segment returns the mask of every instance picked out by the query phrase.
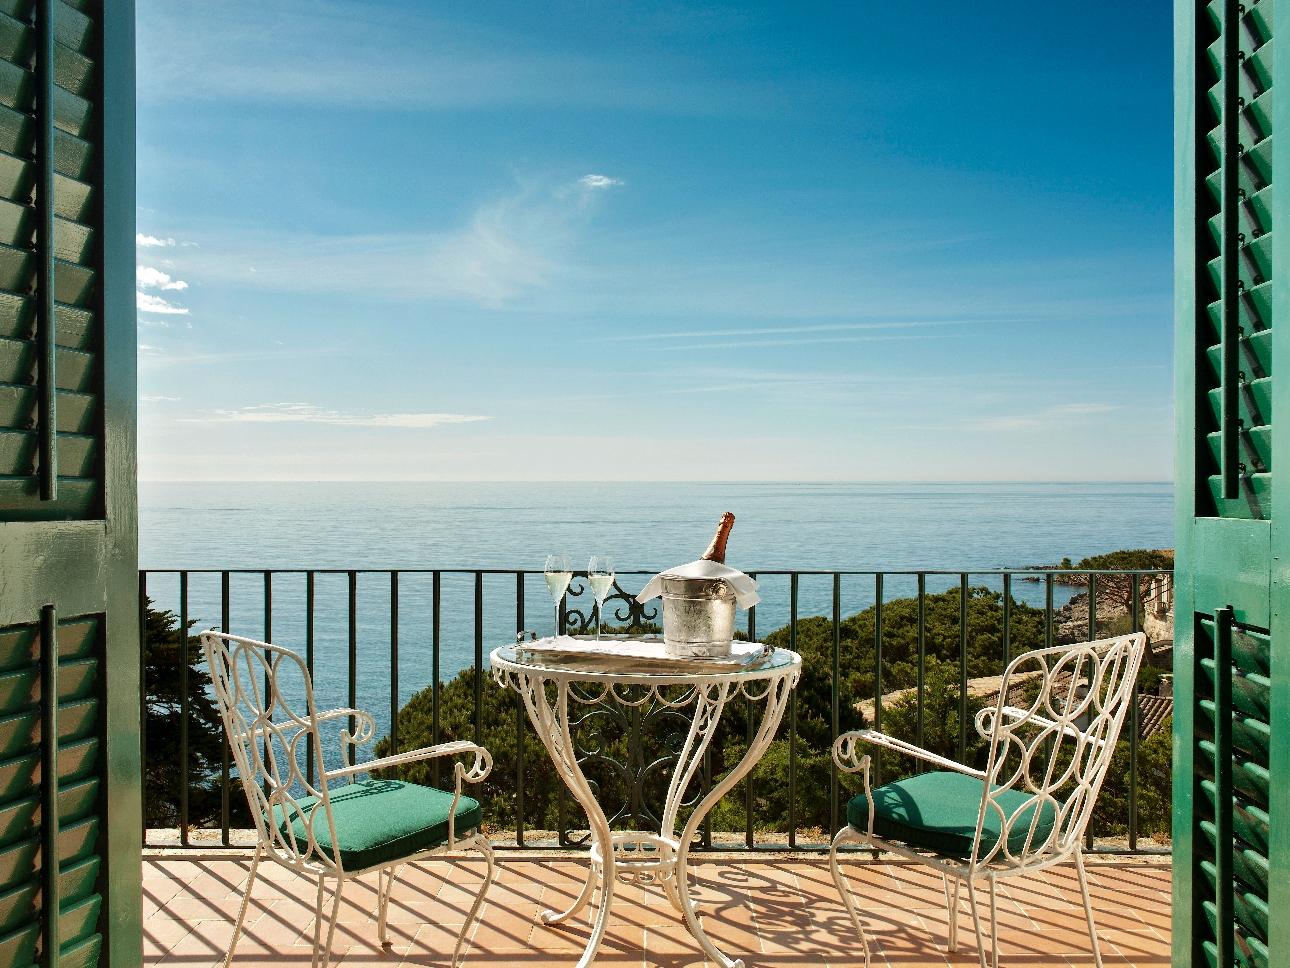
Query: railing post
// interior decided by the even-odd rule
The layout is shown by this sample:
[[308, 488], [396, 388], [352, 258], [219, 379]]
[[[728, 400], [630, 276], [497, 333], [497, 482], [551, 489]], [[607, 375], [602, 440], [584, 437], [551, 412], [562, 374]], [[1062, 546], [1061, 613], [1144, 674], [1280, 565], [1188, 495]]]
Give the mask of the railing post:
[[1097, 574], [1090, 572], [1088, 576], [1088, 642], [1096, 641], [1098, 632], [1096, 612], [1097, 582]]
[[[441, 571], [435, 570], [432, 577], [432, 744], [437, 745], [440, 741], [440, 705], [441, 693], [440, 670], [441, 622]], [[440, 758], [431, 759], [432, 783], [437, 787], [440, 782], [440, 771], [439, 766]]]
[[[306, 573], [306, 663], [311, 685], [314, 680], [315, 618], [315, 601], [316, 597], [315, 580], [315, 572], [311, 570]], [[314, 783], [314, 744], [306, 742], [307, 781], [312, 787]]]
[[[841, 609], [841, 575], [835, 571], [833, 575], [832, 602], [832, 622], [833, 642], [831, 676], [831, 741], [836, 741], [840, 733], [840, 651]], [[839, 828], [839, 778], [836, 764], [830, 755], [830, 837], [834, 836]]]
[[[1097, 575], [1092, 572], [1088, 572], [1088, 642], [1096, 641], [1097, 635], [1096, 602], [1096, 591]], [[1085, 848], [1090, 851], [1094, 848], [1093, 818], [1091, 815], [1085, 831]], [[1094, 685], [1090, 683], [1090, 689]]]
[[[273, 640], [272, 627], [272, 572], [266, 570], [263, 574], [264, 587], [263, 604], [264, 616], [263, 620], [264, 636], [264, 643], [271, 644]], [[271, 676], [266, 667], [264, 678], [264, 695], [268, 708], [267, 717], [271, 723], [273, 715], [273, 710], [276, 700], [275, 696], [271, 690]], [[267, 735], [263, 745], [263, 755], [267, 763], [270, 744]], [[267, 797], [269, 793], [267, 778], [264, 782], [264, 791]], [[353, 718], [349, 730], [353, 731]]]
[[[399, 754], [398, 721], [400, 708], [399, 697], [399, 572], [390, 571], [390, 649], [391, 673], [390, 692], [391, 714], [390, 736], [391, 754]], [[397, 767], [391, 772], [396, 779], [399, 772]]]
[[1010, 663], [1010, 625], [1012, 598], [1011, 589], [1011, 573], [1005, 573], [1003, 577], [1003, 588], [1002, 639], [1003, 668], [1006, 671]]
[[41, 850], [42, 894], [41, 908], [44, 961], [46, 968], [58, 968], [61, 954], [60, 929], [59, 836], [59, 775], [58, 748], [59, 664], [58, 623], [55, 606], [44, 605], [41, 611], [41, 718], [42, 838]]
[[[788, 845], [790, 850], [796, 848], [796, 754], [797, 722], [797, 686], [790, 691], [789, 714], [790, 721], [789, 744], [789, 818]], [[790, 575], [790, 650], [797, 653], [799, 575], [795, 572]]]
[[273, 629], [272, 578], [273, 572], [265, 571], [263, 576], [264, 584], [264, 641], [270, 645], [273, 641]]
[[180, 620], [178, 657], [180, 661], [180, 711], [179, 734], [180, 759], [179, 768], [179, 841], [181, 846], [188, 847], [189, 807], [189, 732], [188, 728], [189, 712], [188, 590], [188, 572], [180, 572]]
[[483, 669], [483, 573], [478, 571], [475, 574], [474, 620], [474, 731], [476, 744], [483, 745], [482, 708]]
[[[516, 689], [516, 750], [516, 845], [521, 848], [525, 846], [524, 835], [525, 831], [524, 750], [524, 727], [525, 713], [523, 695]], [[525, 621], [525, 576], [523, 571], [516, 571], [516, 633], [524, 631]]]
[[[1132, 853], [1137, 850], [1138, 825], [1138, 755], [1140, 719], [1139, 688], [1136, 681], [1132, 686], [1130, 711], [1129, 792], [1129, 814], [1128, 831], [1129, 849]], [[1131, 579], [1131, 613], [1133, 634], [1141, 631], [1140, 601], [1140, 575], [1134, 574]]]
[[958, 759], [960, 763], [966, 763], [968, 668], [968, 612], [969, 578], [968, 574], [960, 574], [960, 669]]
[[[357, 571], [349, 571], [348, 576], [348, 617], [349, 621], [348, 634], [348, 707], [354, 709], [357, 705]], [[352, 767], [356, 761], [355, 747], [350, 745], [347, 752], [349, 763]], [[350, 735], [354, 734], [357, 720], [352, 715], [348, 718]], [[350, 782], [355, 780], [351, 775]]]
[[[711, 766], [711, 753], [710, 748], [704, 750], [701, 792], [701, 797], [706, 797], [711, 788], [712, 771]], [[702, 827], [702, 849], [710, 850], [712, 845], [711, 812], [704, 816]]]
[[[878, 572], [875, 576], [874, 650], [874, 731], [882, 732], [882, 628], [884, 596], [883, 585], [883, 574]], [[882, 785], [882, 750], [877, 748], [873, 755], [873, 786], [877, 787]]]
[[1054, 574], [1050, 571], [1045, 574], [1045, 616], [1044, 633], [1045, 648], [1052, 648], [1054, 639], [1053, 630], [1054, 604]]
[[[744, 777], [745, 791], [745, 813], [746, 817], [745, 844], [748, 849], [752, 849], [755, 845], [753, 802], [753, 770]], [[746, 728], [746, 748], [751, 748], [754, 736], [753, 723], [753, 702], [745, 696]], [[747, 634], [750, 642], [756, 642], [755, 604], [747, 610]], [[750, 577], [756, 580], [756, 575], [750, 572]]]
[[917, 642], [918, 656], [916, 676], [917, 680], [916, 736], [915, 745], [922, 747], [924, 742], [925, 661], [926, 657], [926, 573], [918, 573], [917, 578]]
[[[228, 736], [221, 717], [221, 842], [223, 846], [230, 846], [230, 750]], [[230, 631], [230, 576], [228, 570], [221, 573], [221, 631], [227, 635]]]

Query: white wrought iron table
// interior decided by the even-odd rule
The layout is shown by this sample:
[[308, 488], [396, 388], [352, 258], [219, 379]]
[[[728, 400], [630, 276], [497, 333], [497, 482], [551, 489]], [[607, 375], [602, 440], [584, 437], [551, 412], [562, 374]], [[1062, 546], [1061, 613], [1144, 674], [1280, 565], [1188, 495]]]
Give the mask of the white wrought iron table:
[[[577, 915], [590, 901], [597, 887], [602, 891], [590, 937], [577, 968], [586, 968], [593, 962], [606, 929], [619, 873], [655, 879], [675, 908], [684, 915], [687, 928], [709, 958], [723, 968], [743, 968], [743, 960], [732, 960], [719, 951], [701, 928], [686, 876], [689, 851], [702, 820], [721, 797], [753, 768], [771, 743], [802, 668], [799, 654], [777, 648], [760, 659], [718, 670], [706, 663], [698, 673], [679, 670], [677, 663], [628, 658], [538, 656], [511, 646], [495, 649], [490, 656], [494, 679], [502, 686], [514, 687], [523, 698], [530, 718], [568, 789], [587, 813], [591, 842], [589, 875], [580, 895], [566, 911], [546, 910], [539, 916], [544, 924], [559, 924]], [[571, 730], [569, 697], [586, 706], [611, 699], [629, 707], [653, 700], [678, 710], [694, 705], [690, 729], [675, 762], [658, 833], [611, 830], [601, 805], [581, 769]], [[759, 727], [743, 758], [699, 801], [678, 837], [674, 831], [686, 789], [702, 761], [727, 700], [741, 694], [765, 705]], [[569, 688], [575, 683], [591, 687], [585, 690]]]

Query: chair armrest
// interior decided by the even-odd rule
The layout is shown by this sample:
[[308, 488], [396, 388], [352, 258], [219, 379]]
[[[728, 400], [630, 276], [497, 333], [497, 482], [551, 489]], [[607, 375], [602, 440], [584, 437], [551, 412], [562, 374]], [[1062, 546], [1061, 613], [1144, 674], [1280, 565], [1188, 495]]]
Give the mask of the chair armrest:
[[366, 712], [358, 709], [344, 708], [339, 708], [321, 712], [316, 714], [316, 720], [320, 723], [332, 720], [351, 716], [360, 717], [369, 716]]
[[357, 720], [357, 733], [351, 734], [348, 729], [341, 730], [340, 737], [342, 756], [347, 760], [346, 747], [365, 744], [373, 738], [375, 730], [375, 723], [373, 717], [363, 710], [350, 708], [339, 708], [316, 714], [316, 722], [320, 724], [338, 719], [351, 717]]
[[843, 762], [844, 758], [855, 762], [855, 742], [859, 740], [882, 748], [889, 749], [899, 754], [913, 757], [948, 769], [985, 780], [985, 772], [953, 761], [891, 736], [871, 730], [859, 730], [844, 734], [834, 743], [833, 754], [835, 763], [846, 772], [857, 772], [860, 768], [859, 762], [853, 766]]
[[833, 759], [838, 768], [848, 773], [862, 772], [865, 797], [868, 804], [868, 821], [867, 832], [872, 839], [874, 832], [875, 807], [871, 787], [871, 757], [867, 755], [857, 758], [856, 743], [863, 731], [853, 731], [839, 736], [832, 746]]
[[480, 782], [491, 772], [492, 760], [487, 750], [468, 741], [454, 741], [389, 756], [328, 771], [324, 778], [328, 780], [340, 778], [439, 757], [475, 752], [475, 760], [468, 772], [460, 763], [456, 765], [461, 771], [461, 778], [471, 782]]
[[860, 737], [860, 731], [853, 731], [840, 735], [834, 742], [832, 748], [832, 757], [837, 767], [844, 772], [852, 774], [862, 771], [868, 772], [869, 759], [868, 755], [861, 757], [857, 756], [856, 742]]

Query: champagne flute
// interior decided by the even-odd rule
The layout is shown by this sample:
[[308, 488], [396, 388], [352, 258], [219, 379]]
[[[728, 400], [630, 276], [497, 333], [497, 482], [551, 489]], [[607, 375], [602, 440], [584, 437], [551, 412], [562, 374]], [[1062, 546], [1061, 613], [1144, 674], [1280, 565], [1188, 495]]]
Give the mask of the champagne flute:
[[593, 555], [590, 559], [588, 565], [588, 581], [595, 596], [597, 620], [596, 639], [600, 640], [601, 628], [603, 621], [603, 603], [613, 585], [615, 575], [613, 558], [605, 555]]
[[559, 636], [559, 615], [560, 605], [570, 583], [572, 576], [571, 561], [569, 555], [549, 555], [546, 560], [544, 575], [546, 583], [554, 604], [555, 623], [553, 636]]

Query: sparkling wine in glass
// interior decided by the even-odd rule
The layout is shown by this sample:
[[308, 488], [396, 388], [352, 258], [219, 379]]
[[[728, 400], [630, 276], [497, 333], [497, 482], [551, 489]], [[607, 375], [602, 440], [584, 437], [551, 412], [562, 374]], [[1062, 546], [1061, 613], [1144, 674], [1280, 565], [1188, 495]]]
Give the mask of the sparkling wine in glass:
[[544, 576], [548, 589], [554, 603], [555, 615], [555, 636], [559, 636], [559, 614], [561, 602], [569, 586], [572, 576], [571, 561], [569, 555], [549, 555], [546, 561]]
[[603, 619], [603, 603], [613, 585], [615, 575], [613, 558], [605, 555], [595, 555], [590, 558], [588, 566], [588, 580], [596, 602], [597, 616], [596, 639], [600, 638]]

